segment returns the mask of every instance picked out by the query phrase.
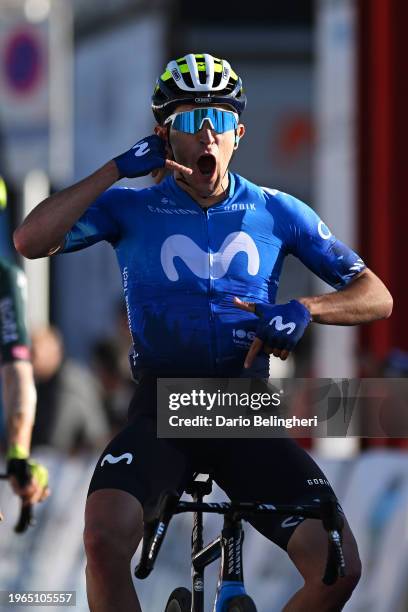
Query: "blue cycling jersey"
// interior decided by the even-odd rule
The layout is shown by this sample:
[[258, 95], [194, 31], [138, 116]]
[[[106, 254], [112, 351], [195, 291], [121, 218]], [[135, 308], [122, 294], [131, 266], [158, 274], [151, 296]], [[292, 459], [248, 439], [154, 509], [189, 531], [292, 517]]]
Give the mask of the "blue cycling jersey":
[[[234, 306], [233, 295], [254, 302], [274, 303], [284, 258], [288, 254], [293, 254], [322, 279], [336, 289], [343, 287], [365, 267], [358, 255], [331, 234], [330, 230], [311, 208], [297, 199], [280, 191], [259, 187], [238, 175], [230, 173], [228, 193], [224, 200], [204, 210], [183, 190], [171, 176], [160, 184], [145, 189], [111, 188], [96, 200], [66, 236], [64, 252], [82, 249], [104, 239], [115, 248], [120, 267], [134, 349], [132, 358], [133, 371], [137, 374], [143, 370], [170, 376], [239, 376], [242, 371], [244, 358], [253, 338], [257, 323], [257, 317]], [[263, 354], [256, 361], [252, 375], [268, 375], [268, 358]]]

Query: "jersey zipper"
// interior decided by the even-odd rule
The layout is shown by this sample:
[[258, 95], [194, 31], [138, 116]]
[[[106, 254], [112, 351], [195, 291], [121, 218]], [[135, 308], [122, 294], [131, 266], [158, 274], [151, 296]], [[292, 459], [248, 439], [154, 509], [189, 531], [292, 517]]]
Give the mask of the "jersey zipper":
[[209, 320], [210, 334], [210, 357], [213, 374], [216, 375], [218, 363], [217, 354], [218, 352], [216, 348], [214, 355], [214, 347], [216, 347], [217, 337], [216, 339], [215, 319], [212, 300], [214, 284], [213, 286], [212, 272], [213, 256], [210, 246], [209, 231], [209, 208], [202, 210], [205, 218], [209, 264], [208, 291]]

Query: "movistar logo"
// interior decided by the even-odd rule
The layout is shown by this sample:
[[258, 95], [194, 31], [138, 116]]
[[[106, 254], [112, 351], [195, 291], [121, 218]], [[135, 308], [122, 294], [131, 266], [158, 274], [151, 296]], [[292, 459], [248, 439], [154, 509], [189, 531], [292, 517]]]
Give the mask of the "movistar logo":
[[283, 528], [288, 528], [296, 526], [300, 524], [304, 519], [304, 517], [296, 516], [298, 517], [292, 516], [290, 516], [284, 520], [281, 524], [282, 529]]
[[247, 271], [252, 277], [258, 273], [260, 265], [260, 256], [254, 240], [245, 232], [233, 232], [226, 237], [218, 252], [210, 252], [202, 250], [191, 238], [182, 234], [176, 234], [169, 237], [163, 243], [160, 256], [163, 269], [168, 279], [172, 281], [179, 281], [179, 275], [175, 266], [174, 258], [180, 258], [195, 275], [202, 279], [222, 279], [228, 271], [232, 261], [237, 254], [242, 252], [247, 254]]
[[288, 328], [287, 335], [290, 335], [296, 329], [296, 325], [294, 322], [290, 322], [286, 324], [283, 324], [282, 318], [280, 315], [273, 317], [269, 323], [270, 326], [274, 325], [275, 327], [278, 331], [282, 331]]
[[145, 141], [144, 141], [137, 143], [131, 148], [135, 150], [134, 155], [138, 157], [143, 156], [149, 152], [150, 152], [149, 143]]
[[117, 457], [113, 456], [112, 454], [108, 454], [102, 459], [101, 464], [101, 468], [105, 463], [114, 464], [115, 464], [125, 459], [127, 464], [131, 463], [133, 459], [133, 455], [132, 454], [127, 452]]

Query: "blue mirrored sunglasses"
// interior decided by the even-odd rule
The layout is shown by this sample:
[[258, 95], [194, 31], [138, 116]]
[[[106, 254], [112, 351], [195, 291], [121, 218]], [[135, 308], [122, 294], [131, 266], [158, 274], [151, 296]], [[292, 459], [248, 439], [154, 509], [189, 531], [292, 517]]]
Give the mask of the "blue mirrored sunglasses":
[[187, 111], [171, 114], [165, 121], [165, 125], [170, 123], [174, 129], [185, 133], [194, 134], [201, 130], [205, 121], [208, 121], [212, 129], [219, 134], [228, 131], [237, 129], [238, 125], [238, 115], [234, 112], [211, 107], [207, 108], [197, 108]]

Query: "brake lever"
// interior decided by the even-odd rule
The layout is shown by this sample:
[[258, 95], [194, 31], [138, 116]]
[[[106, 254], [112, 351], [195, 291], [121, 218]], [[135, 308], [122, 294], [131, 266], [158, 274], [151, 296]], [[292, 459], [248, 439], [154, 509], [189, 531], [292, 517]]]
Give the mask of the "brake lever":
[[175, 511], [179, 498], [178, 492], [170, 491], [163, 494], [155, 508], [159, 507], [158, 517], [156, 519], [154, 511], [152, 518], [145, 521], [142, 551], [139, 563], [136, 567], [134, 573], [137, 578], [142, 579], [146, 578], [151, 572], [167, 531], [171, 519]]
[[[23, 505], [23, 502], [20, 509], [20, 514], [14, 529], [15, 533], [21, 534], [27, 531], [28, 527], [35, 525], [35, 520], [33, 516], [33, 504]], [[0, 476], [0, 480], [8, 480], [9, 476], [7, 473], [2, 473]]]
[[334, 584], [337, 581], [338, 577], [344, 577], [346, 574], [346, 567], [344, 555], [341, 542], [341, 535], [336, 529], [328, 533], [328, 554], [325, 571], [322, 580], [323, 583], [329, 586]]
[[343, 578], [346, 574], [346, 567], [344, 554], [342, 546], [342, 541], [341, 534], [336, 530], [335, 530], [329, 534], [329, 537], [337, 558], [338, 575]]
[[341, 534], [344, 524], [344, 520], [338, 511], [337, 500], [333, 497], [331, 497], [321, 502], [321, 517], [323, 525], [328, 534], [328, 553], [325, 571], [322, 580], [325, 585], [330, 585], [334, 584], [339, 576], [343, 578], [346, 574], [346, 567], [344, 555], [342, 547], [342, 539]]
[[20, 515], [18, 520], [14, 528], [14, 531], [19, 534], [24, 533], [30, 526], [34, 526], [36, 522], [33, 516], [33, 507], [32, 503], [27, 505], [21, 505]]

